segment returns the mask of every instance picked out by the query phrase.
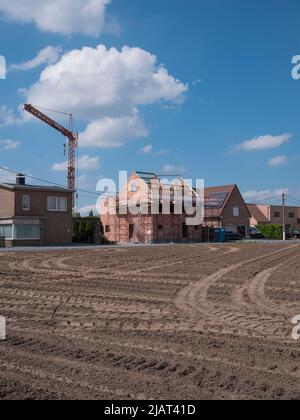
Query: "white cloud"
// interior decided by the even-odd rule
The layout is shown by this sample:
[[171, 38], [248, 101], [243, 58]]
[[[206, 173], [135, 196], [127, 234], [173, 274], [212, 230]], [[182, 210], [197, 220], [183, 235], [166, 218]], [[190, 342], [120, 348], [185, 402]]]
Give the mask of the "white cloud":
[[29, 61], [18, 64], [12, 64], [9, 68], [9, 70], [22, 71], [33, 69], [40, 66], [41, 65], [46, 64], [48, 65], [56, 63], [59, 59], [60, 55], [62, 51], [60, 47], [58, 47], [48, 46], [39, 52], [36, 57]]
[[58, 63], [48, 67], [41, 73], [40, 80], [28, 90], [27, 98], [29, 103], [42, 103], [45, 107], [53, 109], [59, 108], [67, 110], [88, 120], [102, 118], [106, 116], [132, 115], [138, 106], [156, 103], [162, 101], [175, 101], [188, 90], [186, 86], [171, 76], [164, 67], [158, 65], [156, 57], [148, 52], [139, 48], [123, 47], [121, 51], [114, 48], [108, 49], [102, 44], [96, 48], [85, 47], [81, 50], [74, 50], [63, 55]]
[[243, 193], [244, 200], [247, 202], [256, 202], [276, 198], [280, 199], [280, 197], [283, 193], [288, 194], [290, 189], [286, 188], [281, 188], [283, 189], [270, 190], [266, 190], [256, 191], [254, 190]]
[[[79, 157], [78, 162], [78, 169], [84, 171], [91, 171], [99, 169], [100, 165], [100, 161], [99, 157], [91, 157], [87, 155], [84, 155]], [[52, 167], [52, 171], [62, 172], [66, 171], [68, 167], [68, 163], [66, 160], [65, 162], [59, 163], [55, 163]]]
[[155, 153], [159, 156], [162, 156], [168, 154], [168, 151], [167, 150], [163, 150], [163, 149], [158, 151]]
[[20, 142], [8, 139], [4, 140], [0, 140], [0, 150], [11, 151], [16, 150], [20, 147], [21, 143]]
[[285, 134], [281, 135], [273, 136], [271, 135], [259, 136], [245, 142], [237, 146], [236, 145], [236, 150], [245, 151], [253, 151], [269, 149], [274, 149], [279, 147], [290, 140], [293, 136], [290, 134]]
[[0, 11], [4, 16], [13, 21], [24, 23], [35, 23], [40, 30], [55, 33], [70, 35], [74, 33], [80, 33], [93, 36], [98, 36], [105, 28], [105, 15], [107, 5], [111, 3], [111, 0], [38, 0], [40, 1], [32, 0], [0, 0]]
[[168, 153], [166, 150], [160, 150], [156, 151], [153, 145], [147, 145], [141, 149], [140, 152], [140, 153], [144, 154], [149, 155], [153, 154], [158, 156], [162, 156]]
[[21, 118], [16, 117], [16, 116], [12, 108], [8, 108], [7, 106], [0, 106], [0, 127], [7, 127], [12, 125], [19, 124], [22, 122]]
[[202, 79], [197, 79], [195, 80], [194, 80], [192, 84], [194, 85], [192, 86], [198, 86], [196, 85], [202, 84]]
[[60, 163], [56, 163], [52, 166], [52, 170], [58, 172], [63, 172], [67, 170], [68, 166], [68, 161], [67, 161]]
[[146, 137], [148, 134], [148, 130], [144, 125], [143, 121], [136, 115], [131, 117], [123, 117], [117, 118], [107, 117], [89, 123], [85, 131], [80, 134], [80, 147], [93, 147], [105, 149], [112, 148], [118, 148], [124, 145], [130, 139]]
[[162, 168], [163, 174], [167, 175], [171, 174], [172, 175], [182, 175], [186, 173], [187, 173], [187, 169], [184, 166], [180, 165], [179, 166], [166, 164], [163, 168], [163, 170]]
[[114, 16], [108, 15], [106, 18], [105, 29], [105, 33], [117, 36], [119, 36], [122, 34], [123, 30], [122, 26], [120, 24]]
[[270, 159], [268, 163], [269, 163], [270, 166], [282, 166], [287, 164], [288, 163], [288, 159], [286, 155], [279, 155]]
[[78, 211], [81, 215], [82, 216], [88, 216], [92, 210], [94, 216], [98, 215], [97, 209], [96, 205], [89, 205], [87, 206], [81, 207]]
[[63, 55], [58, 63], [47, 67], [41, 74], [39, 81], [28, 89], [26, 93], [26, 99], [27, 103], [40, 104], [45, 108], [66, 110], [88, 123], [80, 138], [81, 147], [113, 148], [122, 146], [127, 140], [148, 136], [148, 131], [139, 115], [139, 108], [145, 105], [149, 105], [158, 103], [175, 102], [182, 100], [188, 87], [170, 75], [165, 67], [159, 65], [156, 57], [143, 49], [124, 47], [120, 51], [114, 48], [108, 49], [102, 44], [95, 48], [85, 47], [81, 50], [74, 50]]
[[82, 155], [84, 156], [79, 157], [78, 164], [78, 169], [81, 170], [85, 171], [86, 170], [95, 170], [99, 169], [100, 165], [100, 158], [98, 157], [91, 157], [87, 155]]
[[146, 154], [151, 154], [153, 151], [153, 147], [152, 145], [148, 145], [146, 146], [141, 149], [141, 153]]

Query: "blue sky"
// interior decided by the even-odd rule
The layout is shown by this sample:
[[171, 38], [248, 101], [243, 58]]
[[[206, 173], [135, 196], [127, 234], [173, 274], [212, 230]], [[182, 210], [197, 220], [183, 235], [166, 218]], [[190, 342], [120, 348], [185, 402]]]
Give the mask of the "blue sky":
[[[205, 178], [207, 185], [216, 185], [237, 183], [248, 200], [253, 201], [276, 195], [283, 189], [300, 199], [300, 189], [297, 175], [300, 161], [298, 146], [300, 135], [300, 81], [291, 78], [292, 57], [300, 54], [299, 1], [267, 0], [142, 0], [114, 0], [99, 12], [99, 28], [94, 16], [87, 16], [81, 27], [64, 31], [58, 27], [55, 18], [45, 23], [36, 11], [29, 12], [25, 22], [18, 14], [21, 0], [8, 3], [0, 0], [0, 54], [6, 57], [8, 65], [23, 63], [7, 73], [7, 80], [0, 80], [0, 165], [32, 174], [59, 183], [65, 183], [65, 172], [53, 170], [53, 165], [64, 163], [63, 138], [56, 132], [36, 121], [21, 121], [18, 106], [29, 99], [42, 100], [39, 106], [58, 105], [54, 109], [73, 112], [84, 139], [78, 153], [83, 156], [80, 182], [83, 189], [94, 191], [97, 179], [102, 176], [116, 178], [119, 170], [142, 170], [159, 172], [181, 172], [186, 178]], [[61, 71], [62, 65], [72, 67], [63, 87], [55, 85], [53, 91], [39, 77], [50, 62], [55, 66], [51, 76]], [[50, 46], [59, 48], [51, 50], [44, 63], [32, 62], [29, 69], [23, 65], [38, 56], [39, 52]], [[93, 78], [74, 76], [74, 68], [80, 71], [85, 59], [93, 69]], [[116, 100], [104, 105], [92, 97], [116, 93]], [[168, 70], [166, 78], [157, 85], [153, 85], [153, 79], [159, 74], [160, 64]], [[81, 195], [79, 206], [83, 207], [94, 204], [91, 198]], [[74, 49], [79, 51], [78, 60], [64, 59]], [[99, 59], [97, 48], [100, 43], [106, 47]], [[74, 19], [81, 20], [79, 0], [77, 13], [74, 9]], [[105, 63], [99, 76], [96, 68], [102, 59]], [[118, 133], [126, 132], [126, 137], [117, 142]], [[128, 53], [121, 53], [123, 46], [129, 46]], [[157, 62], [149, 66], [152, 57], [157, 56]], [[89, 34], [85, 27], [94, 28], [94, 33]], [[116, 54], [109, 53], [111, 47], [118, 49]], [[139, 48], [138, 53], [132, 55], [132, 48]], [[89, 47], [89, 52], [83, 53], [82, 47]], [[141, 81], [139, 72], [146, 73]], [[92, 82], [98, 84], [94, 91]], [[87, 112], [85, 104], [91, 104]], [[58, 9], [57, 15], [65, 13]]]

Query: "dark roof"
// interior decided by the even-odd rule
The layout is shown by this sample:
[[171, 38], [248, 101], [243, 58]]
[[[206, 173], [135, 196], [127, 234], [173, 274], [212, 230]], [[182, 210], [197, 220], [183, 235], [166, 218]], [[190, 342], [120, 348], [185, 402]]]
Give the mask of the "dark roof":
[[205, 206], [206, 209], [214, 209], [218, 210], [222, 213], [227, 204], [228, 201], [235, 188], [238, 186], [234, 185], [226, 185], [228, 186], [223, 186], [211, 187], [205, 188], [204, 192]]
[[233, 191], [237, 186], [235, 185], [224, 185], [226, 186], [222, 186], [206, 187], [205, 189], [205, 193], [214, 193], [223, 192], [232, 193]]
[[[238, 186], [236, 185], [229, 185], [205, 188], [204, 196], [205, 196], [205, 210], [212, 209], [219, 210], [221, 215], [222, 214], [232, 194], [236, 190], [240, 195], [242, 200], [244, 201], [243, 197], [239, 190]], [[249, 214], [250, 218], [251, 216], [249, 209], [245, 202], [245, 206]]]
[[10, 183], [2, 183], [1, 185], [0, 183], [0, 188], [4, 188], [14, 190], [29, 190], [42, 191], [46, 191], [65, 192], [72, 193], [73, 191], [66, 188], [55, 186], [47, 186], [31, 185], [27, 185], [29, 184], [22, 185]]

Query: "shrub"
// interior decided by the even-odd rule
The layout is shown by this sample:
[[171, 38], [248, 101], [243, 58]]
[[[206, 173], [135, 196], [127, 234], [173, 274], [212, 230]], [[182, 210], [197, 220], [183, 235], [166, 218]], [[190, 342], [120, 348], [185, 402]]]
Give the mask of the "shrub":
[[275, 240], [282, 240], [283, 238], [283, 229], [282, 225], [272, 224], [268, 225], [258, 225], [257, 227], [262, 234], [263, 234], [266, 239]]
[[91, 217], [91, 216], [83, 218], [77, 216], [73, 218], [73, 243], [88, 243], [92, 244], [95, 243], [96, 235], [101, 235], [101, 228], [100, 219], [96, 217]]

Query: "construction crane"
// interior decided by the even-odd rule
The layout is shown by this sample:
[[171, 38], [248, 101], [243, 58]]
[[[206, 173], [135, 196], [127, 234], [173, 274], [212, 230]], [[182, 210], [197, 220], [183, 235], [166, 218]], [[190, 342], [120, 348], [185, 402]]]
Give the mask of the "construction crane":
[[73, 126], [74, 128], [74, 122], [72, 114], [63, 114], [69, 116], [69, 129], [65, 128], [60, 124], [52, 119], [48, 116], [35, 107], [30, 104], [25, 104], [23, 109], [32, 115], [46, 124], [50, 126], [59, 132], [68, 139], [68, 169], [67, 184], [69, 189], [73, 191], [72, 202], [72, 206], [74, 214], [76, 210], [76, 149], [78, 146], [78, 133], [74, 133]]

